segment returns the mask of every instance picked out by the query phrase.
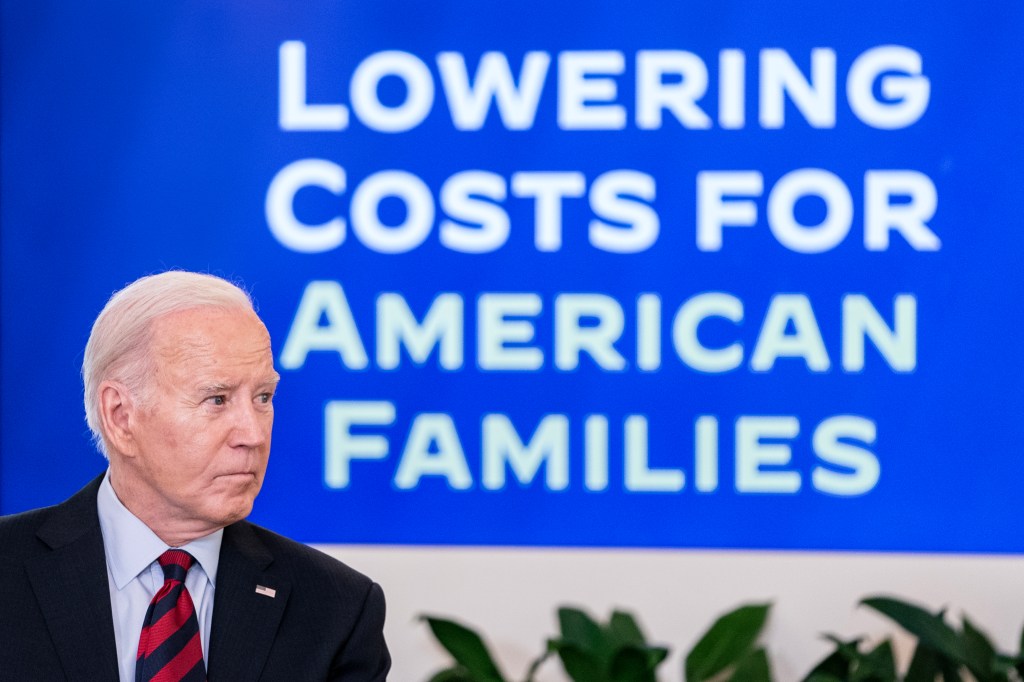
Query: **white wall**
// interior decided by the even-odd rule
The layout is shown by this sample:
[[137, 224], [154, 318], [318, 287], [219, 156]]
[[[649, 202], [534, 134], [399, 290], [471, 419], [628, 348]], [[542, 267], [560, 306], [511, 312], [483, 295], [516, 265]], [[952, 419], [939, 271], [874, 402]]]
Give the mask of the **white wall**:
[[[634, 612], [651, 641], [668, 645], [674, 654], [660, 669], [661, 682], [677, 682], [682, 679], [682, 652], [689, 649], [717, 615], [741, 603], [771, 599], [775, 604], [765, 637], [777, 682], [799, 680], [830, 648], [818, 635], [828, 631], [846, 637], [862, 634], [881, 636], [897, 628], [864, 607], [855, 606], [861, 598], [886, 592], [936, 609], [947, 605], [957, 620], [964, 611], [996, 640], [1001, 649], [1016, 651], [1024, 618], [1024, 558], [939, 555], [904, 555], [754, 552], [493, 549], [437, 547], [390, 548], [323, 545], [319, 547], [374, 578], [384, 587], [389, 604], [386, 633], [393, 658], [392, 682], [422, 682], [449, 660], [416, 617], [424, 613], [455, 618], [483, 630], [507, 675], [520, 681], [531, 658], [542, 651], [545, 637], [556, 633], [555, 608], [563, 604], [582, 605], [604, 621], [615, 606]], [[544, 664], [540, 681], [566, 680], [557, 662]], [[898, 641], [898, 655], [909, 656], [908, 640]]]

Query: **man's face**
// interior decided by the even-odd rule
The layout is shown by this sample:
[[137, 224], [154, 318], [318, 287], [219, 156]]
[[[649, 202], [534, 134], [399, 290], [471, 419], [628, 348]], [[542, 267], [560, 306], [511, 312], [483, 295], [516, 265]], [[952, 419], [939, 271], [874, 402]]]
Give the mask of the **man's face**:
[[151, 512], [192, 528], [215, 530], [247, 516], [261, 487], [268, 461], [273, 419], [272, 399], [277, 382], [268, 332], [255, 313], [240, 309], [228, 310], [206, 307], [182, 311], [159, 318], [153, 323], [150, 350], [153, 370], [131, 425], [134, 458], [126, 482]]

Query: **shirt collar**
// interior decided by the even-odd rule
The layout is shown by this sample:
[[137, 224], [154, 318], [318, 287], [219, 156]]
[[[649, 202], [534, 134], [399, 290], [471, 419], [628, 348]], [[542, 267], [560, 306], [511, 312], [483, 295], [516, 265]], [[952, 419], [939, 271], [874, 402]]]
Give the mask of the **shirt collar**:
[[[128, 510], [118, 498], [109, 481], [110, 476], [109, 469], [101, 484], [97, 499], [97, 506], [107, 562], [113, 580], [118, 590], [122, 589], [143, 571], [165, 551], [170, 548], [149, 527]], [[214, 532], [190, 542], [180, 548], [190, 553], [196, 560], [211, 583], [215, 586], [223, 529], [219, 529]]]

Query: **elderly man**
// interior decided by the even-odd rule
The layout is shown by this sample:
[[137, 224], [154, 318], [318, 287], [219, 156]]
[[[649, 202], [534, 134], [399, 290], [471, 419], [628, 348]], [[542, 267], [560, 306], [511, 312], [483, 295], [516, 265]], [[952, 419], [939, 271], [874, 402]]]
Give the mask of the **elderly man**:
[[384, 601], [381, 589], [369, 579], [332, 558], [245, 521], [262, 484], [270, 449], [274, 394], [277, 383], [269, 335], [246, 293], [224, 279], [176, 270], [143, 278], [114, 294], [96, 320], [85, 351], [83, 370], [86, 418], [99, 447], [109, 460], [109, 470], [61, 505], [0, 519], [0, 680], [60, 680], [140, 682], [154, 680], [384, 681], [391, 663], [383, 637]]

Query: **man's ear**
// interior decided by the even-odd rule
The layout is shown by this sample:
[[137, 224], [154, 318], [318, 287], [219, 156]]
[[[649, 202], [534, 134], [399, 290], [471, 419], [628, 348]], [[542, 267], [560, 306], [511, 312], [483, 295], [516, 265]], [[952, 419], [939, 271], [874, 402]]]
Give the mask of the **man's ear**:
[[107, 380], [101, 383], [98, 388], [99, 416], [101, 430], [109, 445], [120, 454], [130, 457], [134, 457], [137, 451], [136, 443], [133, 433], [133, 427], [136, 421], [136, 407], [126, 386], [119, 382]]

